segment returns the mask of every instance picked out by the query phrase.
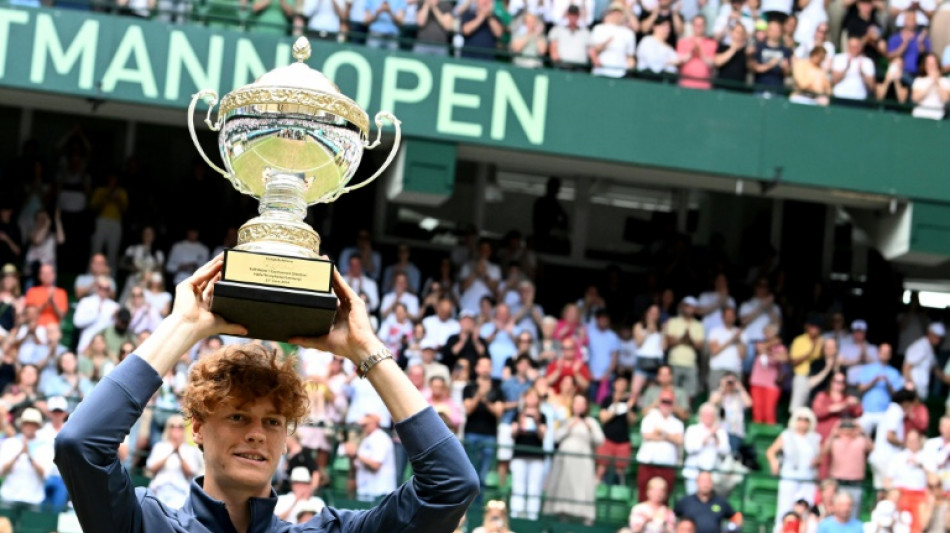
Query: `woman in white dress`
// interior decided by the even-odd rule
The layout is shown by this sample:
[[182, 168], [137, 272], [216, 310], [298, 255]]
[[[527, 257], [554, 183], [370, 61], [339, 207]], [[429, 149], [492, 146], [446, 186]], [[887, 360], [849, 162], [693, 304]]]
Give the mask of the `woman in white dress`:
[[573, 399], [572, 417], [557, 430], [555, 437], [559, 444], [546, 484], [546, 499], [543, 512], [549, 515], [564, 515], [581, 519], [587, 524], [592, 524], [595, 518], [595, 498], [596, 484], [594, 455], [598, 446], [604, 442], [604, 436], [599, 423], [588, 415], [588, 403], [585, 396], [578, 394]]
[[795, 410], [789, 421], [788, 428], [781, 433], [767, 450], [767, 456], [773, 475], [780, 475], [776, 515], [778, 522], [784, 514], [792, 509], [796, 500], [803, 499], [813, 505], [820, 459], [821, 437], [815, 430], [817, 423], [815, 415], [809, 408], [802, 407]]

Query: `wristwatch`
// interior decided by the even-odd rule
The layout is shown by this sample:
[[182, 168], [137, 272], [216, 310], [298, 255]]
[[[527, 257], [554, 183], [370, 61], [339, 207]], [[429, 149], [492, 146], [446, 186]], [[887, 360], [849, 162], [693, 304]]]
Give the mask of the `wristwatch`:
[[393, 354], [388, 348], [384, 348], [379, 351], [371, 355], [360, 363], [356, 370], [358, 375], [365, 380], [368, 371], [380, 362], [386, 359], [393, 359]]

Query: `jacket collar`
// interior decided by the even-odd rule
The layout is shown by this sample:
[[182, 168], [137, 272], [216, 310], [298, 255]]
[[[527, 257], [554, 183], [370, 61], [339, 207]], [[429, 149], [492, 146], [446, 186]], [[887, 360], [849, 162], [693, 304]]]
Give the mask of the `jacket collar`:
[[[190, 494], [181, 509], [181, 513], [188, 515], [212, 532], [219, 533], [237, 533], [232, 523], [224, 502], [213, 499], [203, 489], [204, 476], [200, 476], [191, 481]], [[247, 533], [263, 533], [272, 531], [277, 520], [274, 511], [277, 501], [276, 494], [272, 488], [269, 498], [249, 498], [250, 522]]]

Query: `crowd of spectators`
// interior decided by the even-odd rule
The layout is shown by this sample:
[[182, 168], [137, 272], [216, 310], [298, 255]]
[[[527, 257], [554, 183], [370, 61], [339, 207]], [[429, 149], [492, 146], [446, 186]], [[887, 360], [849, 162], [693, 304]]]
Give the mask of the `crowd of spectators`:
[[[298, 34], [385, 49], [404, 49], [423, 54], [510, 61], [521, 68], [553, 67], [573, 71], [588, 71], [597, 76], [662, 80], [699, 90], [717, 87], [768, 96], [786, 96], [799, 104], [867, 106], [874, 101], [896, 109], [911, 109], [914, 117], [942, 120], [950, 95], [950, 10], [935, 0], [843, 0], [839, 3], [823, 0], [614, 0], [606, 6], [593, 0], [261, 0], [254, 2], [223, 0], [55, 0], [58, 7], [114, 11], [128, 16], [174, 22], [195, 20], [212, 27], [230, 27], [258, 33]], [[41, 6], [48, 0], [14, 0], [17, 4]], [[102, 223], [103, 235], [109, 234], [108, 216]]]
[[[874, 520], [903, 519], [914, 533], [944, 522], [950, 466], [950, 418], [940, 419], [939, 435], [926, 440], [931, 418], [926, 404], [939, 405], [950, 369], [939, 364], [947, 342], [946, 329], [913, 302], [894, 324], [895, 335], [875, 333], [861, 314], [844, 317], [841, 301], [814, 296], [806, 305], [785, 291], [789, 280], [774, 252], [749, 269], [727, 259], [716, 245], [690, 259], [683, 236], [656, 248], [641, 288], [626, 285], [618, 268], [608, 269], [604, 281], [572, 294], [539, 273], [539, 256], [515, 231], [500, 243], [470, 233], [435, 260], [416, 263], [411, 246], [380, 247], [365, 229], [333, 255], [346, 281], [364, 298], [380, 335], [410, 378], [466, 446], [485, 489], [495, 488], [508, 498], [504, 516], [532, 520], [544, 515], [594, 522], [598, 485], [629, 486], [639, 503], [629, 511], [632, 531], [717, 530], [723, 522], [742, 523], [725, 499], [756, 461], [746, 435], [752, 425], [771, 427], [789, 421], [765, 453], [763, 467], [779, 478], [775, 525], [787, 531], [850, 531], [859, 509], [875, 509]], [[103, 176], [93, 188], [82, 134], [76, 132], [63, 146], [54, 181], [37, 183], [12, 170], [0, 179], [0, 187], [20, 187], [19, 203], [0, 202], [0, 476], [0, 500], [62, 508], [67, 494], [52, 462], [52, 439], [76, 404], [157, 327], [172, 305], [171, 286], [215, 253], [189, 220], [171, 246], [161, 246], [151, 225], [130, 229], [128, 213], [138, 207], [117, 176]], [[281, 517], [294, 522], [319, 511], [324, 502], [313, 495], [342, 474], [340, 486], [360, 500], [371, 501], [390, 492], [406, 478], [408, 460], [381, 399], [348, 362], [315, 349], [295, 349], [311, 400], [308, 422], [288, 439], [286, 461], [275, 479]], [[202, 472], [202, 455], [192, 441], [178, 402], [191, 364], [221, 346], [247, 340], [213, 336], [184, 353], [119, 451], [130, 471], [144, 473], [155, 496], [172, 506], [182, 504], [189, 481]], [[881, 502], [862, 500], [868, 463]], [[558, 207], [541, 198], [535, 215], [560, 217]], [[233, 246], [234, 232], [220, 226], [217, 230]], [[285, 351], [286, 345], [258, 340], [269, 349]], [[332, 466], [341, 456], [349, 465], [342, 473]], [[636, 479], [627, 475], [635, 458]]]

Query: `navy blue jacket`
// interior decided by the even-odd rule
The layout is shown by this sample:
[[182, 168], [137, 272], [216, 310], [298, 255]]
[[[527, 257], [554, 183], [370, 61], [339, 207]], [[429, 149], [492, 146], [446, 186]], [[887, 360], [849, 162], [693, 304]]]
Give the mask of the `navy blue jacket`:
[[[190, 495], [180, 510], [168, 508], [144, 488], [136, 489], [117, 457], [118, 447], [162, 381], [155, 370], [138, 356], [132, 355], [103, 379], [78, 407], [57, 437], [55, 459], [73, 501], [81, 526], [86, 533], [159, 532], [231, 533], [235, 530], [223, 503], [212, 499], [201, 489], [201, 477], [192, 482]], [[385, 531], [389, 533], [415, 531], [452, 533], [479, 489], [478, 479], [462, 447], [431, 407], [396, 425], [415, 473], [413, 478], [368, 511], [352, 511], [327, 508], [305, 524], [295, 525], [277, 519], [273, 513], [277, 497], [250, 499], [250, 533], [293, 532], [349, 533]]]

